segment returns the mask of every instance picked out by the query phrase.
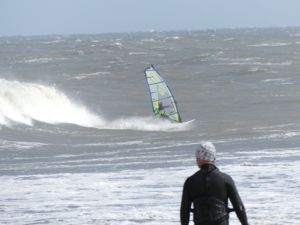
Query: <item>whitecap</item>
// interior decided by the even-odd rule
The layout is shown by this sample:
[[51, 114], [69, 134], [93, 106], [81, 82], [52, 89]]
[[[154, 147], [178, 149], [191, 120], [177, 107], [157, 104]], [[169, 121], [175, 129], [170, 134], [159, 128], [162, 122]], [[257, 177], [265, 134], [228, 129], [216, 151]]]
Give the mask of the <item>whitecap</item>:
[[278, 42], [279, 43], [273, 42], [269, 43], [264, 43], [258, 44], [248, 45], [248, 47], [277, 47], [288, 46], [292, 44], [293, 43]]
[[111, 121], [107, 121], [105, 125], [102, 125], [97, 128], [102, 129], [110, 129], [127, 130], [131, 130], [152, 131], [163, 131], [167, 132], [182, 131], [191, 129], [193, 126], [192, 121], [185, 122], [179, 123], [173, 123], [168, 120], [162, 120], [157, 118], [149, 117], [130, 117], [128, 118], [122, 118]]
[[155, 39], [151, 38], [145, 38], [147, 39], [143, 39], [140, 41], [145, 42], [157, 42]]
[[80, 80], [90, 78], [102, 76], [106, 76], [111, 74], [110, 72], [100, 71], [92, 73], [84, 73], [78, 74], [74, 76], [68, 78], [69, 80], [72, 79]]
[[275, 78], [277, 79], [273, 78], [275, 79], [266, 79], [261, 81], [264, 82], [278, 82], [279, 80], [279, 82], [287, 80], [283, 78]]
[[147, 53], [145, 52], [129, 52], [129, 55], [145, 55]]
[[164, 38], [164, 41], [173, 40], [179, 40], [182, 38], [178, 36], [171, 36], [173, 37], [168, 37]]
[[22, 63], [47, 63], [53, 61], [53, 58], [49, 58], [43, 57], [45, 58], [35, 58], [25, 59], [21, 61], [18, 62]]
[[236, 40], [236, 38], [225, 38], [224, 41], [231, 41]]
[[2, 140], [1, 142], [0, 140], [1, 148], [6, 149], [24, 149], [22, 150], [29, 149], [44, 146], [49, 145], [47, 144], [38, 142], [34, 142], [16, 141]]
[[62, 57], [58, 58], [41, 57], [36, 57], [38, 58], [29, 57], [31, 58], [26, 58], [22, 60], [17, 61], [17, 63], [21, 63], [30, 64], [39, 63], [44, 64], [54, 61], [66, 60], [67, 58]]
[[123, 44], [120, 42], [114, 42], [116, 43], [112, 43], [111, 46], [121, 48], [123, 47]]
[[293, 64], [293, 62], [292, 61], [276, 62], [266, 62], [250, 61], [238, 61], [234, 62], [220, 63], [215, 63], [210, 65], [234, 65], [238, 66], [249, 65], [268, 66], [289, 66]]
[[44, 44], [55, 44], [65, 42], [65, 40], [61, 39], [57, 39], [57, 40], [42, 42], [40, 43]]
[[265, 79], [260, 82], [267, 83], [271, 83], [286, 84], [293, 84], [290, 82], [291, 78], [274, 78], [272, 79]]

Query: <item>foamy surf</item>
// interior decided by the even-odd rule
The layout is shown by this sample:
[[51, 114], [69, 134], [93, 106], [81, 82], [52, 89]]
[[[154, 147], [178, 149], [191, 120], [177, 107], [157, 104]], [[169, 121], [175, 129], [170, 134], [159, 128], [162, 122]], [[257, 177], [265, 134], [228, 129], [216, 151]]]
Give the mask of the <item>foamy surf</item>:
[[133, 117], [129, 118], [125, 118], [117, 119], [108, 123], [104, 126], [98, 128], [107, 129], [114, 129], [123, 130], [127, 129], [131, 130], [152, 131], [163, 131], [167, 132], [182, 131], [188, 130], [192, 128], [192, 124], [193, 120], [185, 122], [179, 123], [173, 123], [167, 120], [162, 120], [157, 118], [149, 117]]
[[68, 123], [89, 127], [95, 126], [95, 124], [99, 125], [103, 124], [102, 118], [92, 113], [84, 106], [78, 103], [76, 103], [62, 92], [51, 86], [47, 86], [39, 84], [5, 80], [6, 79], [0, 79], [0, 125], [11, 126], [14, 124], [23, 124], [33, 126], [35, 121], [51, 124]]

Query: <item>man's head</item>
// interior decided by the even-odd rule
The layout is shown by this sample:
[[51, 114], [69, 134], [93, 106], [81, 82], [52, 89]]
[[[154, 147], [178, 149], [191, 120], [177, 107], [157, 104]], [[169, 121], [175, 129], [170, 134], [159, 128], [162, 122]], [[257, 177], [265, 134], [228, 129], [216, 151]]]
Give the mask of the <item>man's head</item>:
[[198, 147], [196, 150], [196, 158], [198, 166], [200, 167], [204, 164], [213, 164], [215, 160], [216, 150], [215, 146], [210, 142], [202, 142]]

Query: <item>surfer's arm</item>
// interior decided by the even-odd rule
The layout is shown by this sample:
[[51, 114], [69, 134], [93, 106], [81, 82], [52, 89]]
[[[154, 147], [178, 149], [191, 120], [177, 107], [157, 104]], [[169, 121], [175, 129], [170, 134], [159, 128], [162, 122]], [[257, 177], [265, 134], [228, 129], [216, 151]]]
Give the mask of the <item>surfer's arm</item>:
[[187, 186], [187, 181], [186, 181], [183, 188], [182, 197], [180, 212], [180, 217], [181, 225], [187, 225], [189, 224], [190, 214], [191, 204], [192, 202], [189, 196]]
[[246, 211], [242, 201], [239, 195], [236, 187], [231, 177], [229, 177], [228, 188], [228, 192], [229, 198], [237, 215], [242, 225], [249, 225], [247, 219]]

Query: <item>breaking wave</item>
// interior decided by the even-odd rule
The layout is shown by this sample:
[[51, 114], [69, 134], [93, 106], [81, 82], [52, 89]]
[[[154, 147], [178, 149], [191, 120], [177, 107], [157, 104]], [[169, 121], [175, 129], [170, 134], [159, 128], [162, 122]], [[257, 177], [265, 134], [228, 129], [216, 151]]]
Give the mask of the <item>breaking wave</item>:
[[90, 127], [96, 124], [103, 124], [103, 120], [98, 116], [90, 112], [86, 107], [76, 103], [71, 100], [63, 93], [59, 91], [54, 87], [45, 86], [45, 85], [15, 81], [11, 81], [0, 79], [0, 124], [3, 125], [10, 126], [17, 123], [33, 126], [35, 120], [38, 121], [51, 124], [66, 123], [70, 123]]
[[129, 129], [134, 130], [157, 131], [174, 131], [185, 130], [190, 127], [190, 123], [175, 124], [168, 121], [163, 121], [148, 117], [139, 117], [123, 118], [110, 121], [105, 120], [102, 116], [90, 111], [87, 107], [82, 104], [76, 102], [54, 87], [40, 84], [31, 83], [16, 81], [11, 81], [0, 78], [0, 126], [12, 126], [16, 124], [22, 124], [30, 126], [34, 126], [36, 121], [49, 124], [73, 124], [85, 127], [91, 127], [99, 129], [111, 129], [122, 130]]

